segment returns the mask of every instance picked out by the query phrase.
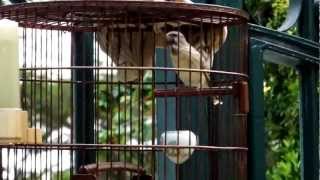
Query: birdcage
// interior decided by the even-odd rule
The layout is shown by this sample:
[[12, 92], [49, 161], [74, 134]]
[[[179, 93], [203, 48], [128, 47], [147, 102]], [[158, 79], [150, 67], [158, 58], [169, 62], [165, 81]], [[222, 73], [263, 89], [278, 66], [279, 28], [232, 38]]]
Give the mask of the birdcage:
[[[8, 104], [1, 103], [0, 120], [6, 133], [0, 133], [1, 152], [0, 167], [1, 179], [173, 179], [247, 179], [247, 117], [248, 109], [247, 40], [247, 15], [243, 11], [227, 7], [192, 3], [191, 1], [180, 2], [156, 1], [56, 1], [19, 4], [0, 7], [0, 19], [6, 23], [0, 29], [3, 38], [7, 37], [9, 41], [0, 39], [0, 47], [7, 47], [6, 51], [0, 51], [3, 71], [1, 85], [7, 91], [0, 98], [9, 98]], [[19, 74], [16, 69], [19, 62]], [[19, 84], [14, 82], [17, 76]], [[2, 32], [9, 32], [7, 36]]]

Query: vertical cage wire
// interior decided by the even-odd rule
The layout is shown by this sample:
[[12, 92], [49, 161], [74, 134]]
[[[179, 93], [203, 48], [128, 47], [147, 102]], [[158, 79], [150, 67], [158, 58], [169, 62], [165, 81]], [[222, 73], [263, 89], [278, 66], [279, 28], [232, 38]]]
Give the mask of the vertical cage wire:
[[19, 22], [19, 53], [22, 109], [28, 111], [29, 126], [41, 129], [43, 142], [39, 144], [1, 144], [1, 179], [144, 179], [218, 179], [247, 179], [247, 116], [248, 110], [247, 73], [247, 15], [239, 10], [217, 6], [163, 2], [69, 1], [22, 4], [0, 7], [0, 17]]

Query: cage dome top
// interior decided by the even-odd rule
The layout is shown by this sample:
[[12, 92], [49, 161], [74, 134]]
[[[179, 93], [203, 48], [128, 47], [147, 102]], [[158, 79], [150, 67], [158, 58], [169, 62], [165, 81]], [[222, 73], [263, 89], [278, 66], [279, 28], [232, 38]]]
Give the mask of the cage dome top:
[[61, 1], [41, 2], [17, 4], [0, 7], [0, 19], [4, 18], [16, 21], [23, 27], [43, 29], [52, 29], [72, 31], [94, 31], [100, 28], [98, 27], [123, 24], [134, 26], [140, 24], [146, 25], [158, 22], [180, 21], [198, 24], [202, 23], [209, 24], [219, 24], [223, 25], [242, 24], [247, 22], [248, 18], [247, 13], [241, 10], [223, 6], [202, 4], [191, 4], [166, 1], [157, 2], [153, 1], [117, 1], [114, 0], [110, 1]]

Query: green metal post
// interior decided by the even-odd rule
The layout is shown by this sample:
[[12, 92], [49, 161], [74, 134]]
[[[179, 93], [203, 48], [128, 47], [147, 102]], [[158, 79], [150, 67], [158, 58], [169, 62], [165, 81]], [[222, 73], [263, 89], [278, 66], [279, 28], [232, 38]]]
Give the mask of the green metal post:
[[[319, 82], [319, 69], [318, 65], [314, 64], [308, 64], [297, 67], [300, 74], [300, 127], [301, 161], [301, 175], [302, 179], [307, 180], [319, 180], [319, 116], [318, 112], [319, 104], [319, 96], [317, 90], [317, 86]], [[316, 6], [313, 0], [304, 0], [302, 6], [302, 11], [300, 15], [298, 27], [299, 32], [300, 36], [310, 40], [317, 41], [318, 34], [317, 29], [319, 25], [318, 17], [316, 17]]]
[[320, 1], [317, 1], [315, 7], [315, 16], [316, 24], [315, 22], [316, 32], [315, 30], [316, 34], [316, 38], [315, 40], [320, 43], [320, 36], [319, 38], [320, 34]]
[[300, 74], [300, 127], [301, 161], [301, 179], [308, 180], [319, 180], [319, 110], [319, 96], [317, 90], [317, 86], [319, 82], [319, 66], [314, 64], [308, 64], [297, 67]]
[[[176, 109], [175, 107], [176, 101], [174, 97], [167, 97], [163, 98], [156, 98], [156, 111], [157, 123], [156, 123], [158, 142], [160, 141], [160, 137], [163, 132], [167, 130], [176, 130], [176, 123], [175, 119], [176, 115]], [[176, 175], [175, 170], [175, 164], [169, 160], [167, 158], [164, 152], [157, 152], [157, 179], [161, 180], [170, 179], [175, 179]], [[167, 72], [161, 71], [155, 71], [155, 81], [160, 84], [163, 84], [167, 82], [176, 82], [176, 74], [171, 71]], [[160, 67], [171, 66], [171, 63], [169, 53], [162, 49], [156, 49], [156, 66]], [[156, 88], [165, 88], [165, 85], [157, 85]], [[167, 85], [167, 89], [173, 86], [175, 85]]]
[[298, 29], [299, 35], [304, 38], [312, 40], [316, 40], [316, 35], [318, 32], [316, 31], [319, 24], [316, 24], [317, 20], [316, 21], [315, 5], [314, 0], [303, 0], [302, 3], [302, 7], [300, 17], [299, 16]]
[[265, 157], [265, 129], [264, 114], [264, 110], [263, 79], [264, 78], [263, 71], [263, 44], [255, 41], [256, 40], [251, 40], [250, 51], [249, 71], [250, 77], [249, 81], [250, 103], [250, 109], [248, 126], [249, 134], [249, 161], [248, 174], [250, 180], [264, 180], [265, 178], [266, 167], [265, 166], [266, 162]]
[[210, 4], [210, 1], [214, 2], [212, 3], [211, 4], [218, 4], [220, 5], [232, 7], [242, 9], [243, 7], [244, 2], [243, 0], [208, 0], [209, 1], [208, 3]]
[[[93, 83], [86, 83], [94, 81], [93, 74], [93, 69], [77, 69], [73, 71], [73, 80], [76, 82], [82, 82], [74, 85], [74, 91], [73, 95], [74, 101], [74, 115], [73, 113], [74, 121], [75, 143], [84, 144], [94, 144], [94, 92]], [[72, 66], [93, 66], [93, 37], [92, 33], [84, 33], [76, 32], [72, 34]], [[87, 151], [77, 151], [75, 158], [75, 167], [77, 172], [80, 166], [86, 164], [90, 163], [95, 162], [95, 153]]]

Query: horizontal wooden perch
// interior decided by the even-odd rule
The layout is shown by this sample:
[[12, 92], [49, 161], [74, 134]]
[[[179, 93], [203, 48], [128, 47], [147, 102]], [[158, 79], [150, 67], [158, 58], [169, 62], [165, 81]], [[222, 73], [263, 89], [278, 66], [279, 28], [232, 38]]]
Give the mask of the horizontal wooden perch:
[[127, 171], [136, 173], [141, 175], [146, 173], [146, 172], [143, 168], [133, 164], [126, 162], [99, 162], [98, 164], [94, 163], [82, 166], [80, 169], [80, 173], [87, 174], [95, 174], [100, 172], [113, 171]]

